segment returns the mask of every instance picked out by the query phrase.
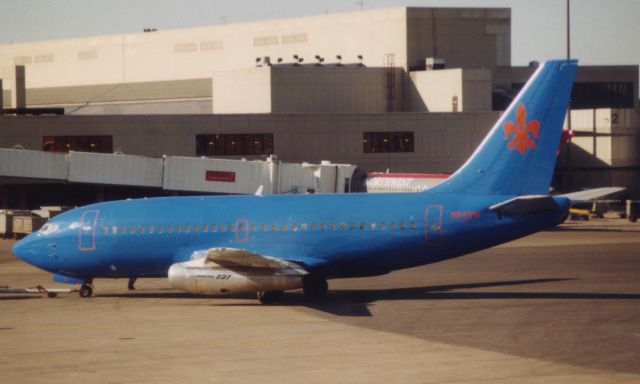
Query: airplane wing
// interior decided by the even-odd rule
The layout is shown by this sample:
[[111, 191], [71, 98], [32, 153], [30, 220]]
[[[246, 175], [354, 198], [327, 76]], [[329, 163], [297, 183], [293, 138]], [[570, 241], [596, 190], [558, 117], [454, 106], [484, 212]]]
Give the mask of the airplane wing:
[[291, 269], [303, 274], [307, 273], [300, 265], [281, 259], [251, 252], [243, 249], [229, 248], [212, 248], [207, 251], [206, 256], [206, 261], [213, 262], [223, 267], [230, 268], [246, 267], [253, 268], [284, 269]]
[[591, 201], [606, 196], [625, 190], [625, 187], [602, 187], [604, 188], [587, 189], [587, 190], [558, 195], [567, 198], [571, 201], [572, 205], [573, 204]]
[[245, 249], [227, 248], [218, 247], [194, 252], [192, 256], [192, 260], [173, 264], [169, 269], [168, 276], [170, 284], [177, 289], [202, 294], [280, 291], [303, 288], [303, 279], [309, 272], [299, 264], [278, 258], [260, 254]]
[[526, 195], [524, 196], [519, 196], [491, 206], [490, 205], [489, 209], [501, 215], [524, 214], [542, 212], [555, 209], [557, 205], [552, 196], [544, 195]]

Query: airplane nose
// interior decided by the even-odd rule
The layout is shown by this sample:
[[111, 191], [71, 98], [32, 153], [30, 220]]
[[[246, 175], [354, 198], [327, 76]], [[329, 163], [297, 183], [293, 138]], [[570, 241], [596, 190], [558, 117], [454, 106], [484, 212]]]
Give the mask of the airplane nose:
[[30, 235], [15, 243], [12, 249], [13, 255], [22, 260], [30, 264], [34, 265], [35, 260], [33, 260], [37, 257], [37, 253], [32, 244], [33, 241], [32, 236], [34, 235]]

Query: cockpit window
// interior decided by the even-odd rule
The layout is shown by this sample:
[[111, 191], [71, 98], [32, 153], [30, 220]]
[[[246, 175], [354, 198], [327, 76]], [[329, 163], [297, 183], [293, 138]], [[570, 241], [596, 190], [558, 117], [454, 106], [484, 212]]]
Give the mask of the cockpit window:
[[51, 223], [47, 223], [38, 231], [41, 233], [45, 235], [48, 235], [54, 233], [59, 229], [59, 225], [57, 224]]

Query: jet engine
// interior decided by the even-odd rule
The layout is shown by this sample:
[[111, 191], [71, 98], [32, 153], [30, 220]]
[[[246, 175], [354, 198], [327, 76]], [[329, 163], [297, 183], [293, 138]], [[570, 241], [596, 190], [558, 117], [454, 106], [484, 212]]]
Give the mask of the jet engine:
[[211, 294], [257, 292], [280, 291], [298, 289], [303, 287], [302, 279], [304, 275], [301, 271], [290, 268], [271, 268], [248, 266], [225, 266], [203, 259], [174, 264], [169, 268], [168, 275], [169, 281], [173, 288], [197, 294]]

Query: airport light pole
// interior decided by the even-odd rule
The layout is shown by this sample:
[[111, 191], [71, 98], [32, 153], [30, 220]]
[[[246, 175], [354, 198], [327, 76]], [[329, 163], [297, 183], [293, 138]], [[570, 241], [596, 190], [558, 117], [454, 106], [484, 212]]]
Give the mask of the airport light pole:
[[[571, 134], [566, 144], [567, 153], [566, 151], [566, 169], [564, 187], [566, 191], [568, 188], [572, 188], [572, 158], [571, 153], [572, 151]], [[571, 57], [570, 46], [570, 0], [566, 0], [566, 57], [568, 61]], [[571, 98], [570, 96], [567, 112], [567, 128], [570, 133], [572, 132], [571, 111]]]

